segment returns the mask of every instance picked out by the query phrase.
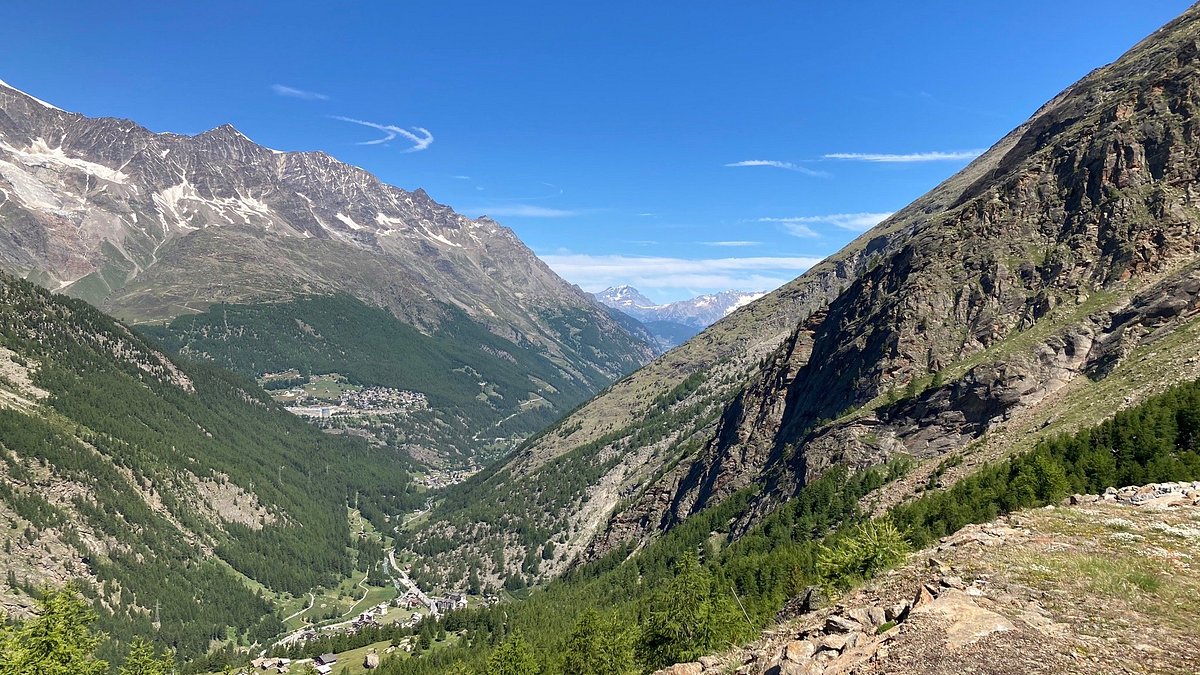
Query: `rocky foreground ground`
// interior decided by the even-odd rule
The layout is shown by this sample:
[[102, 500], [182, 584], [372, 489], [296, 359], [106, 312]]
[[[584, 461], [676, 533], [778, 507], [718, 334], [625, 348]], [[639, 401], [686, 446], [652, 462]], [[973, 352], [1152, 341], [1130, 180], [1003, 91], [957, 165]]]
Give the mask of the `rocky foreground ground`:
[[822, 609], [806, 612], [805, 599], [798, 599], [791, 617], [748, 647], [659, 671], [659, 675], [707, 675], [719, 673], [786, 675], [896, 674], [1153, 673], [1200, 674], [1200, 481], [1111, 489], [1103, 495], [1075, 495], [1059, 506], [1017, 513], [987, 524], [969, 526], [942, 540], [937, 546], [911, 555], [908, 563]]

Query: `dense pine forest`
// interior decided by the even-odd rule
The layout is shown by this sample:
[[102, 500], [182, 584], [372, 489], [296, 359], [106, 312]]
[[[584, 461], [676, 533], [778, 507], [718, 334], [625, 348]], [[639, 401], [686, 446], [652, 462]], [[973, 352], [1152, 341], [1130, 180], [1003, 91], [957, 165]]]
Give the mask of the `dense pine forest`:
[[[48, 394], [38, 405], [0, 409], [0, 456], [6, 477], [0, 481], [0, 502], [12, 512], [5, 547], [32, 550], [62, 541], [75, 553], [63, 571], [80, 578], [79, 590], [97, 612], [97, 626], [112, 638], [99, 646], [107, 658], [125, 650], [135, 636], [146, 636], [185, 659], [206, 653], [214, 640], [246, 645], [278, 634], [283, 626], [264, 592], [298, 594], [318, 586], [331, 586], [354, 570], [347, 505], [356, 499], [362, 514], [382, 528], [390, 516], [411, 510], [425, 499], [408, 480], [403, 461], [358, 439], [325, 435], [280, 409], [251, 382], [202, 362], [176, 365], [130, 331], [82, 302], [52, 295], [27, 283], [5, 278], [0, 279], [0, 346], [11, 352], [14, 363], [28, 364], [32, 384]], [[254, 506], [253, 515], [222, 516], [205, 507], [200, 487], [235, 490]], [[36, 584], [10, 573], [7, 583], [36, 596]], [[12, 381], [5, 381], [7, 391], [21, 391]]]

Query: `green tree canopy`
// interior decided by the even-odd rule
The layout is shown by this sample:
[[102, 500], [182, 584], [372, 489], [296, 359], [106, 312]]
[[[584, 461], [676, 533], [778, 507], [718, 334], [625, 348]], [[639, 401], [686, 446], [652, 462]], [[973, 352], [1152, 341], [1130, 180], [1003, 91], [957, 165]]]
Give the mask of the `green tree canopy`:
[[108, 663], [95, 657], [94, 651], [107, 637], [103, 634], [92, 630], [91, 626], [97, 615], [81, 600], [73, 585], [56, 590], [47, 587], [38, 599], [38, 610], [35, 616], [0, 633], [0, 675], [102, 675], [108, 673]]
[[514, 632], [496, 648], [488, 659], [486, 673], [490, 675], [540, 675], [542, 669], [532, 649], [519, 632]]
[[633, 648], [633, 636], [631, 630], [614, 617], [602, 615], [593, 609], [589, 609], [584, 612], [567, 641], [563, 671], [575, 675], [624, 675], [637, 671]]

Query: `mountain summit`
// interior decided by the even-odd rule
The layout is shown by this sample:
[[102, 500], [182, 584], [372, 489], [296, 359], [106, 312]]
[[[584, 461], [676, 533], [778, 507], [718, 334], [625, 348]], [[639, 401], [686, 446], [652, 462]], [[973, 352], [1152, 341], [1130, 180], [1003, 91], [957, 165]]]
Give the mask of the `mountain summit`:
[[[177, 350], [213, 358], [252, 377], [295, 370], [302, 376], [342, 373], [345, 360], [377, 358], [400, 347], [417, 366], [446, 360], [447, 368], [406, 368], [380, 380], [381, 364], [359, 364], [354, 384], [413, 390], [435, 398], [428, 419], [397, 421], [428, 430], [399, 441], [415, 450], [470, 455], [480, 446], [506, 443], [534, 431], [652, 356], [649, 335], [557, 276], [508, 229], [489, 219], [470, 219], [431, 199], [423, 190], [404, 191], [320, 152], [280, 152], [258, 145], [228, 124], [194, 136], [151, 132], [129, 120], [91, 118], [61, 110], [10, 87], [0, 85], [0, 268], [93, 304], [126, 320], [167, 326], [155, 336]], [[350, 298], [354, 301], [317, 304], [323, 315], [303, 315], [315, 305], [293, 306], [313, 298]], [[391, 318], [368, 311], [382, 308]]]
[[685, 342], [705, 328], [740, 308], [763, 296], [766, 292], [747, 292], [730, 290], [665, 304], [657, 304], [647, 298], [638, 290], [628, 285], [609, 288], [594, 295], [598, 301], [641, 321], [665, 350]]

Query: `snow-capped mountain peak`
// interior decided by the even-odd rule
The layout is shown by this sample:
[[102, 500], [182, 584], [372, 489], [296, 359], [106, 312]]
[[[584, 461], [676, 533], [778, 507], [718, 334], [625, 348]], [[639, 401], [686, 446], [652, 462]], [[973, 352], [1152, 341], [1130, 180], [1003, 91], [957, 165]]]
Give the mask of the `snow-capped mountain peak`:
[[596, 298], [605, 305], [618, 309], [652, 309], [660, 306], [647, 298], [636, 289], [628, 285], [613, 286], [597, 294]]
[[723, 291], [719, 293], [702, 295], [689, 299], [666, 304], [656, 304], [636, 289], [626, 284], [604, 290], [595, 296], [601, 303], [624, 312], [644, 322], [665, 321], [685, 325], [699, 330], [708, 326], [739, 308], [763, 296], [765, 292], [746, 292], [734, 290]]

